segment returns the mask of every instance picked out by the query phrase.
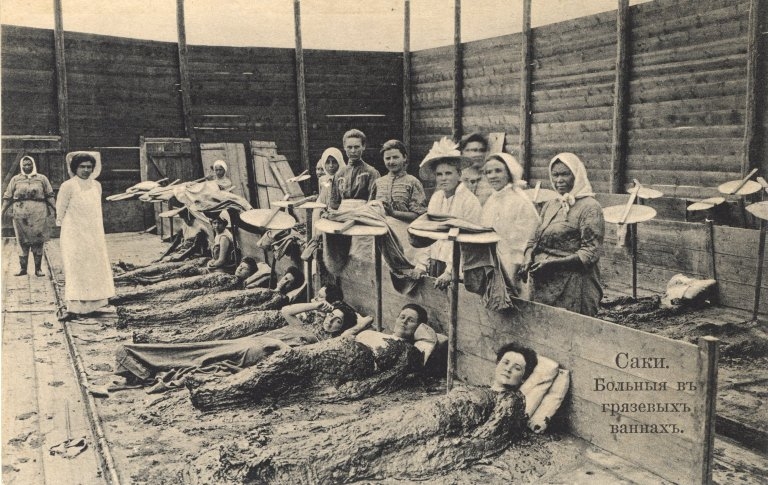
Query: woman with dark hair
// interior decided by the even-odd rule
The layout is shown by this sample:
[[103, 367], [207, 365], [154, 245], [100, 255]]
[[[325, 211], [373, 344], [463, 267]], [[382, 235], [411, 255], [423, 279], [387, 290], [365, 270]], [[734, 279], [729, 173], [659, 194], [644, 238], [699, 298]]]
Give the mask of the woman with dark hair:
[[408, 157], [407, 150], [403, 142], [396, 140], [388, 140], [380, 150], [384, 163], [389, 172], [386, 176], [381, 177], [376, 180], [370, 195], [370, 200], [377, 200], [381, 201], [388, 216], [408, 222], [412, 221], [426, 211], [426, 196], [421, 182], [415, 177], [407, 173]]
[[237, 264], [237, 256], [235, 250], [234, 238], [231, 232], [227, 229], [228, 221], [222, 218], [219, 214], [209, 220], [215, 232], [213, 243], [211, 247], [212, 259], [207, 263], [207, 267], [213, 271], [231, 271]]
[[77, 314], [88, 314], [108, 305], [108, 298], [116, 295], [103, 226], [101, 202], [102, 189], [100, 184], [96, 179], [101, 172], [100, 155], [96, 152], [71, 152], [66, 157], [70, 178], [61, 185], [56, 206], [57, 218], [57, 225], [61, 226], [60, 244], [65, 280], [65, 299], [67, 303], [67, 310], [58, 315], [63, 321]]
[[3, 197], [1, 213], [5, 213], [8, 208], [13, 207], [12, 211], [14, 232], [20, 249], [20, 270], [15, 276], [22, 276], [27, 274], [28, 259], [29, 251], [33, 254], [36, 276], [44, 276], [42, 269], [42, 260], [44, 244], [50, 237], [50, 230], [48, 222], [49, 208], [55, 211], [55, 205], [53, 189], [47, 177], [37, 172], [34, 159], [29, 156], [23, 156], [19, 162], [20, 173], [11, 179]]
[[561, 153], [552, 159], [549, 166], [551, 183], [560, 196], [546, 203], [542, 209], [541, 222], [525, 248], [525, 260], [520, 272], [531, 277], [530, 287], [532, 300], [594, 317], [597, 312], [602, 293], [598, 264], [605, 232], [602, 208], [596, 200], [583, 163], [574, 153]]
[[217, 483], [330, 483], [388, 479], [415, 480], [437, 477], [441, 473], [463, 468], [500, 453], [520, 438], [526, 426], [525, 399], [519, 388], [536, 367], [537, 357], [534, 351], [516, 344], [509, 344], [499, 350], [491, 387], [455, 387], [449, 393], [384, 409], [345, 425], [330, 427], [320, 435], [283, 443], [250, 447], [225, 445], [200, 457], [193, 467], [201, 484], [215, 475]]

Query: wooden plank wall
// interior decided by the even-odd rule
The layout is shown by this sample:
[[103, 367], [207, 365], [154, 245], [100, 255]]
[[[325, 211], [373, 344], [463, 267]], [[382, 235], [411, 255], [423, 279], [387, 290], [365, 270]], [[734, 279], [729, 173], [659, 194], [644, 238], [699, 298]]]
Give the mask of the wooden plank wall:
[[[631, 9], [630, 22], [632, 56], [631, 61], [627, 180], [637, 177], [645, 184], [712, 187], [741, 176], [740, 166], [743, 148], [746, 83], [747, 39], [749, 8], [749, 0], [699, 0], [695, 1], [670, 1], [640, 5]], [[681, 197], [707, 195], [712, 192], [679, 188], [676, 194]]]
[[[644, 183], [680, 187], [661, 187], [668, 196], [687, 198], [712, 194], [707, 188], [738, 177], [743, 148], [749, 0], [666, 0], [630, 6], [630, 67], [627, 180], [637, 177]], [[586, 164], [594, 190], [609, 193], [613, 97], [616, 51], [616, 10], [533, 29], [532, 116], [532, 182], [548, 179], [545, 168], [552, 156], [562, 151], [574, 151]], [[464, 96], [470, 100], [463, 112], [464, 131], [503, 131], [508, 133], [506, 150], [515, 153], [519, 128], [519, 33], [465, 44], [464, 69]], [[448, 46], [412, 52], [413, 127], [412, 151], [420, 158], [439, 137], [450, 134], [451, 69], [452, 49]]]
[[616, 34], [615, 10], [595, 15], [533, 29], [532, 113], [531, 144], [531, 184], [542, 180], [544, 187], [549, 185], [548, 165], [552, 157], [561, 152], [575, 152], [585, 164], [594, 190], [600, 192], [610, 192], [610, 184], [613, 87], [615, 78]]
[[3, 25], [0, 31], [2, 46], [0, 81], [2, 85], [2, 130], [4, 135], [58, 135], [57, 96], [53, 30], [37, 29]]
[[[378, 150], [389, 139], [402, 139], [402, 54], [382, 52], [334, 51], [310, 50], [304, 49], [304, 55], [309, 139], [310, 171], [314, 173], [314, 165], [327, 147], [336, 147], [342, 149], [342, 136], [348, 129], [359, 128], [367, 135], [367, 145], [364, 159], [383, 173], [387, 173]], [[279, 152], [287, 156], [296, 175], [304, 170], [293, 163], [294, 158], [278, 143]], [[381, 116], [359, 116], [349, 117], [327, 116], [327, 115], [385, 115]]]
[[[479, 296], [467, 292], [461, 287], [459, 297], [457, 376], [465, 382], [476, 385], [488, 385], [493, 372], [496, 348], [512, 339], [530, 346], [542, 355], [554, 359], [571, 372], [571, 386], [563, 409], [572, 432], [596, 445], [633, 462], [671, 481], [681, 483], [701, 483], [701, 460], [705, 432], [704, 419], [705, 413], [704, 372], [699, 350], [696, 346], [535, 303], [516, 301], [520, 311], [499, 313], [489, 311], [483, 307]], [[427, 309], [430, 325], [443, 333], [449, 321], [450, 302], [447, 292], [435, 289], [429, 280], [409, 296], [400, 295], [393, 289], [385, 268], [382, 289], [383, 322], [388, 331], [403, 304], [414, 301]], [[373, 262], [359, 251], [352, 257], [341, 275], [341, 284], [347, 302], [363, 314], [374, 315], [375, 309]], [[603, 410], [602, 405], [619, 402], [666, 402], [687, 403], [692, 413], [628, 413], [613, 415]], [[602, 392], [595, 389], [595, 378], [602, 378], [616, 382], [670, 382], [667, 391]], [[614, 359], [621, 351], [633, 356], [666, 356], [670, 368], [642, 369], [618, 369]], [[611, 424], [659, 424], [676, 424], [683, 434], [617, 434], [609, 432]], [[696, 391], [677, 391], [676, 381], [692, 381], [699, 387]], [[566, 338], [552, 338], [553, 335], [570, 336]]]

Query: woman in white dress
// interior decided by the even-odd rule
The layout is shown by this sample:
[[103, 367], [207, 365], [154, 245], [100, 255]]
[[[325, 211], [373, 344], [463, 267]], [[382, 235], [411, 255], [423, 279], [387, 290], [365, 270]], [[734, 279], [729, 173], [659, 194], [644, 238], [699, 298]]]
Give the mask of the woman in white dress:
[[56, 207], [57, 225], [61, 226], [60, 242], [65, 280], [65, 299], [67, 303], [67, 311], [59, 316], [64, 321], [78, 314], [89, 314], [109, 304], [107, 299], [115, 295], [113, 277], [108, 255], [103, 225], [101, 201], [102, 189], [100, 184], [96, 179], [101, 172], [101, 163], [99, 154], [95, 152], [71, 152], [66, 157], [70, 179], [61, 184], [58, 195]]

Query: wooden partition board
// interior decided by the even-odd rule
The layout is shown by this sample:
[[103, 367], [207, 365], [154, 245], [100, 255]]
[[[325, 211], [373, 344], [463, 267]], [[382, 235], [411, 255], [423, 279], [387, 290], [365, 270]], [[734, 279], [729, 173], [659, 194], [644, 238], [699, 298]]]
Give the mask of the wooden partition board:
[[[667, 283], [676, 273], [698, 278], [711, 278], [711, 258], [708, 243], [708, 229], [704, 223], [690, 223], [674, 221], [654, 220], [638, 225], [638, 287], [660, 293], [665, 292]], [[714, 245], [716, 278], [718, 282], [719, 303], [725, 306], [747, 310], [752, 310], [757, 270], [757, 257], [760, 231], [753, 229], [746, 229], [723, 226], [714, 226]], [[629, 245], [617, 246], [616, 224], [607, 224], [604, 251], [599, 263], [603, 282], [609, 286], [613, 283], [625, 283], [631, 274], [631, 255]], [[764, 277], [760, 284], [761, 290], [760, 312], [768, 313], [768, 286]]]
[[277, 147], [274, 142], [256, 141], [250, 141], [253, 161], [253, 169], [256, 185], [256, 193], [258, 201], [258, 208], [270, 208], [270, 200], [278, 200], [282, 198], [282, 190], [271, 169], [269, 159], [273, 156], [277, 156]]
[[[477, 385], [489, 385], [495, 363], [495, 351], [503, 343], [514, 340], [530, 346], [542, 355], [554, 359], [571, 372], [571, 389], [563, 408], [572, 433], [614, 454], [630, 461], [668, 480], [680, 483], [702, 483], [708, 479], [707, 456], [714, 409], [707, 397], [716, 384], [716, 372], [707, 372], [712, 354], [695, 345], [672, 340], [544, 305], [515, 299], [517, 310], [500, 313], [489, 311], [482, 304], [479, 296], [466, 292], [462, 285], [459, 295], [457, 354], [457, 377], [464, 382]], [[389, 329], [402, 305], [414, 301], [427, 309], [431, 326], [443, 333], [449, 320], [449, 293], [434, 289], [429, 279], [410, 296], [400, 295], [393, 289], [385, 270], [382, 295], [384, 329]], [[372, 261], [353, 256], [340, 277], [346, 301], [362, 313], [373, 315], [376, 307]], [[653, 403], [675, 403], [675, 410], [667, 404], [667, 412], [640, 412], [629, 409], [612, 413], [610, 405]], [[664, 360], [650, 360], [657, 368], [630, 368], [628, 364], [632, 357], [656, 357]], [[603, 390], [602, 386], [618, 386], [620, 382], [628, 382], [638, 390], [616, 391]], [[636, 433], [620, 432], [640, 429], [653, 432]], [[684, 390], [678, 390], [678, 382], [689, 383]], [[666, 381], [666, 389], [659, 388]]]
[[[183, 182], [199, 179], [203, 174], [203, 170], [199, 163], [194, 163], [191, 141], [186, 138], [143, 138], [140, 150], [140, 173], [142, 181], [151, 180], [153, 181], [168, 177], [169, 182], [179, 179]], [[171, 219], [158, 217], [160, 213], [168, 209], [167, 203], [154, 203], [155, 221], [157, 225], [158, 234], [165, 239], [171, 235], [173, 223]]]
[[249, 178], [247, 168], [247, 163], [244, 146], [240, 143], [201, 143], [200, 146], [202, 162], [205, 176], [213, 175], [213, 163], [217, 160], [221, 160], [225, 161], [228, 167], [227, 175], [233, 183], [234, 188], [231, 192], [242, 197], [250, 202]]

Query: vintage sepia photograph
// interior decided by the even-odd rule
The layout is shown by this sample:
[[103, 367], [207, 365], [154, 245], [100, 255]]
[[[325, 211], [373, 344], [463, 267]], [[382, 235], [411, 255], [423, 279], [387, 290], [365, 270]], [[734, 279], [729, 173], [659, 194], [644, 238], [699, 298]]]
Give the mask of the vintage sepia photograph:
[[256, 484], [761, 484], [768, 483], [768, 278], [764, 277], [768, 204], [768, 0], [3, 0], [0, 4], [0, 169], [2, 202], [0, 406], [3, 485]]

